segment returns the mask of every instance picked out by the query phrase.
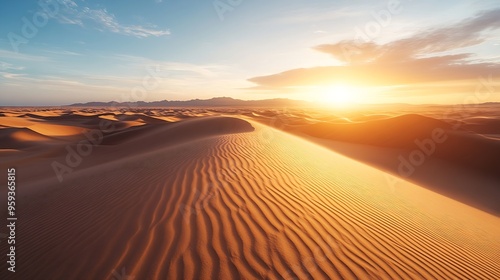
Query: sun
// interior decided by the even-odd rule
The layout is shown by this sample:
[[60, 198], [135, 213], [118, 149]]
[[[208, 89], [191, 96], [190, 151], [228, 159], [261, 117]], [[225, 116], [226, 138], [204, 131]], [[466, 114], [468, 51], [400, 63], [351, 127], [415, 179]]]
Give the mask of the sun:
[[319, 97], [319, 101], [327, 103], [330, 105], [339, 106], [343, 106], [341, 107], [352, 105], [361, 101], [359, 95], [358, 90], [350, 86], [346, 85], [335, 85], [322, 89]]

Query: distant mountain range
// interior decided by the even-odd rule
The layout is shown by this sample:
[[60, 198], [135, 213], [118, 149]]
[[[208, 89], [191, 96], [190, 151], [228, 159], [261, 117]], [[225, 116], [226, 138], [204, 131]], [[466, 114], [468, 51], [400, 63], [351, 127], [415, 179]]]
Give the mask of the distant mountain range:
[[[299, 100], [288, 99], [284, 98], [257, 100], [243, 100], [226, 97], [217, 97], [209, 99], [195, 99], [184, 101], [171, 101], [167, 100], [147, 102], [142, 101], [134, 102], [119, 102], [115, 101], [105, 102], [97, 102], [77, 103], [66, 106], [75, 107], [274, 107], [315, 107], [321, 104]], [[381, 104], [363, 105], [372, 107], [387, 106], [413, 107], [424, 106], [455, 106], [453, 105], [443, 105], [423, 104], [419, 105], [413, 104], [400, 104], [393, 103], [389, 104]], [[476, 106], [499, 106], [500, 102], [485, 102], [487, 103], [471, 104], [462, 104], [461, 106], [467, 107]]]
[[74, 107], [302, 107], [310, 105], [313, 106], [314, 104], [309, 102], [303, 101], [279, 98], [280, 99], [252, 100], [243, 100], [226, 97], [218, 97], [204, 100], [200, 99], [196, 99], [185, 101], [171, 101], [167, 100], [147, 102], [142, 101], [134, 102], [119, 102], [115, 101], [105, 102], [97, 102], [77, 103], [68, 105]]

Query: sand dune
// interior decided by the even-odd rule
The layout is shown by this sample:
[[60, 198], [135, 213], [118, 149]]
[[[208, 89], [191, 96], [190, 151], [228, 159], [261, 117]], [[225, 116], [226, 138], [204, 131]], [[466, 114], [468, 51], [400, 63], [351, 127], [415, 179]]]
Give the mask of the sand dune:
[[42, 144], [51, 143], [57, 140], [39, 133], [28, 128], [9, 128], [0, 129], [0, 149], [17, 149], [28, 148]]
[[496, 178], [500, 178], [500, 142], [480, 135], [469, 133], [461, 127], [455, 130], [453, 125], [443, 121], [419, 115], [403, 115], [397, 117], [367, 122], [359, 122], [348, 124], [337, 124], [326, 122], [290, 128], [290, 132], [296, 130], [301, 133], [320, 138], [376, 146], [405, 149], [410, 151], [418, 148], [416, 141], [423, 143], [427, 138], [432, 140], [437, 130], [443, 139], [443, 143], [433, 143], [439, 146], [431, 151], [433, 156]]
[[465, 118], [463, 128], [466, 129], [479, 133], [484, 134], [500, 134], [500, 118], [496, 117], [474, 117], [466, 119]]
[[56, 122], [51, 123], [42, 121], [42, 120], [35, 118], [34, 119], [32, 114], [31, 116], [21, 117], [0, 117], [0, 121], [3, 125], [8, 127], [27, 128], [38, 133], [42, 134], [46, 136], [70, 136], [80, 134], [86, 130], [82, 127], [75, 126], [74, 122], [69, 125], [64, 125], [64, 123]]
[[[467, 118], [437, 118], [445, 116], [446, 108], [441, 108], [439, 112], [421, 110], [410, 114], [391, 116], [391, 112], [349, 112], [344, 116], [318, 112], [314, 110], [289, 110], [283, 113], [276, 109], [274, 116], [270, 114], [265, 118], [258, 114], [248, 116], [260, 122], [301, 136], [343, 154], [405, 178], [432, 190], [496, 215], [500, 215], [500, 205], [497, 199], [500, 195], [500, 134], [480, 134], [484, 133], [495, 133], [497, 128], [498, 110], [479, 112], [461, 112]], [[436, 142], [433, 137], [442, 137]]]
[[[250, 120], [231, 117], [194, 118], [177, 123], [151, 124], [130, 128], [105, 137], [106, 145], [99, 146], [76, 171], [61, 183], [54, 184], [54, 173], [45, 173], [53, 181], [24, 179], [17, 198], [25, 203], [19, 209], [18, 258], [21, 265], [15, 279], [123, 279], [127, 275], [139, 279], [500, 279], [500, 219], [496, 217], [397, 178], [299, 138]], [[64, 158], [64, 150], [55, 150], [50, 159]], [[5, 280], [6, 263], [0, 263], [0, 274]], [[1, 242], [0, 249], [5, 252], [6, 242]]]

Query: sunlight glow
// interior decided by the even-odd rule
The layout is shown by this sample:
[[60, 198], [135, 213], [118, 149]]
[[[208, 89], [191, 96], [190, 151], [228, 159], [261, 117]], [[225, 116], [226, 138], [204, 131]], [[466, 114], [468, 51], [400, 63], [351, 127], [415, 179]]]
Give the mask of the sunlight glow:
[[326, 103], [330, 105], [343, 107], [352, 105], [358, 103], [362, 103], [361, 97], [359, 89], [346, 85], [337, 84], [337, 85], [332, 86], [324, 88], [319, 92], [318, 101]]

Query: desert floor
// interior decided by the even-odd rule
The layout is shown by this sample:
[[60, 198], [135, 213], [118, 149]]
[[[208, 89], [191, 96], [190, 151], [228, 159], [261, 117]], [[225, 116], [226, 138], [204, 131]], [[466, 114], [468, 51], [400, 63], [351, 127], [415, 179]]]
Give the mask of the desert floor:
[[[6, 168], [16, 167], [18, 225], [16, 230], [17, 270], [14, 275], [7, 271], [5, 239], [0, 239], [0, 279], [331, 279], [500, 279], [500, 155], [500, 120], [498, 108], [484, 107], [481, 111], [443, 114], [447, 108], [431, 107], [398, 112], [389, 108], [339, 114], [310, 109], [220, 109], [102, 108], [4, 108], [0, 110], [0, 145], [1, 181], [6, 182]], [[401, 172], [400, 157], [408, 158], [419, 149], [416, 139], [428, 144], [424, 162]], [[6, 188], [1, 188], [0, 195], [5, 198]], [[434, 149], [426, 139], [434, 139]], [[1, 209], [3, 222], [7, 213]]]

